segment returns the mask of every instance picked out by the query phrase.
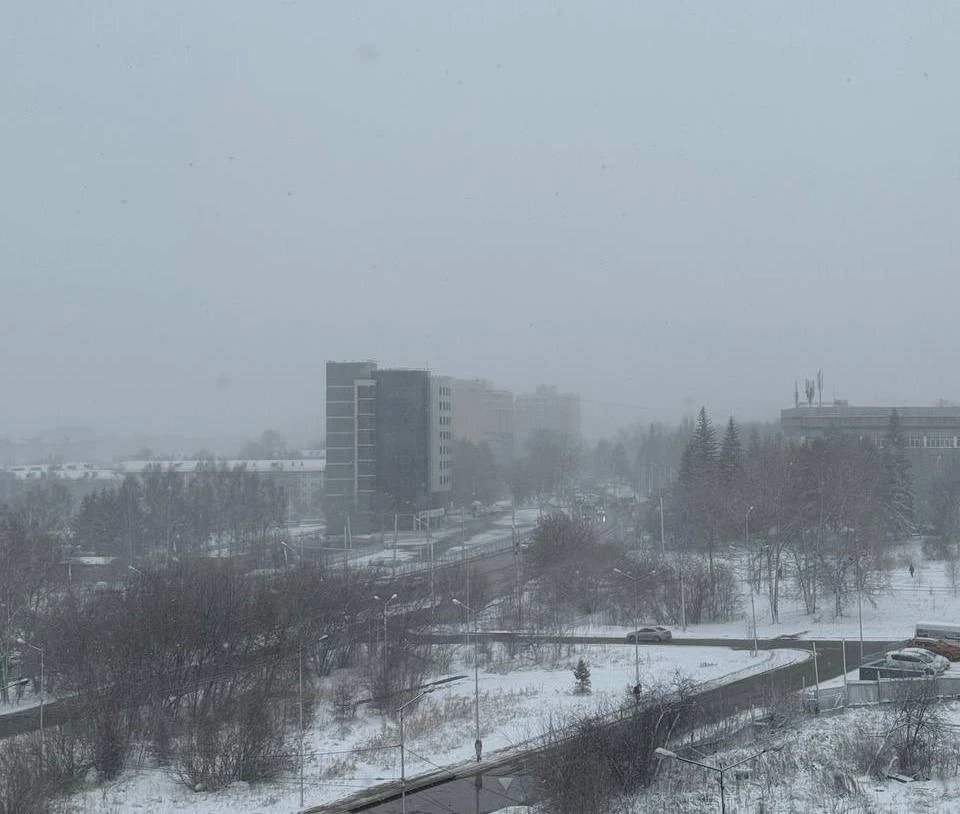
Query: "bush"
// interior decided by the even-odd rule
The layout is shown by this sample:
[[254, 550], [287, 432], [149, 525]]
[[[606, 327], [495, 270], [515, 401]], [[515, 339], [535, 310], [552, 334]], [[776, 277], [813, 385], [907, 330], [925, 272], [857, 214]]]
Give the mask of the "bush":
[[273, 779], [295, 766], [295, 760], [289, 752], [286, 734], [280, 717], [262, 692], [254, 690], [244, 695], [237, 703], [201, 713], [191, 722], [191, 730], [182, 749], [178, 771], [182, 780], [195, 791], [214, 791], [236, 781], [256, 782]]
[[46, 814], [50, 809], [51, 800], [56, 796], [64, 793], [83, 776], [87, 767], [79, 740], [56, 731], [49, 731], [44, 734], [43, 748], [41, 752], [41, 738], [37, 733], [0, 745], [0, 814]]

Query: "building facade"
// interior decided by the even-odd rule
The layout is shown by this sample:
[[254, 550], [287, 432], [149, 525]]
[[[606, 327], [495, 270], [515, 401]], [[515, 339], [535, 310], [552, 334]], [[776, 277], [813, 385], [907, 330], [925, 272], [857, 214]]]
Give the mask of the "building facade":
[[394, 369], [375, 372], [377, 425], [375, 437], [376, 441], [377, 477], [375, 487], [380, 499], [381, 507], [391, 512], [410, 511], [429, 503], [430, 394], [430, 373], [425, 370]]
[[428, 370], [406, 369], [379, 369], [375, 362], [327, 362], [326, 398], [327, 456], [325, 509], [328, 529], [335, 534], [349, 525], [351, 531], [364, 532], [381, 525], [384, 514], [414, 512], [442, 505], [444, 494], [452, 489], [451, 448], [453, 409], [450, 379], [431, 375]]
[[517, 445], [521, 450], [538, 430], [546, 430], [567, 436], [579, 441], [581, 433], [581, 408], [579, 395], [559, 393], [556, 387], [540, 385], [533, 394], [517, 395], [515, 402], [515, 431]]
[[429, 492], [440, 499], [452, 490], [452, 446], [455, 436], [453, 392], [453, 379], [445, 376], [431, 376], [429, 444], [428, 462], [429, 466]]
[[496, 461], [505, 467], [514, 459], [514, 395], [510, 391], [495, 389], [490, 381], [479, 379], [455, 379], [452, 384], [454, 410], [456, 417], [456, 427], [455, 438], [469, 441], [475, 444], [485, 443], [490, 449]]
[[801, 440], [823, 437], [832, 433], [844, 433], [868, 438], [880, 446], [888, 428], [892, 410], [897, 411], [908, 450], [923, 451], [927, 454], [940, 454], [945, 450], [960, 450], [960, 407], [861, 407], [844, 404], [834, 404], [827, 406], [795, 407], [781, 411], [781, 426], [786, 438]]
[[922, 490], [928, 487], [932, 478], [947, 467], [960, 463], [960, 407], [953, 406], [941, 407], [859, 407], [841, 402], [822, 406], [801, 406], [781, 410], [781, 427], [785, 437], [791, 440], [802, 441], [825, 437], [832, 434], [845, 434], [867, 439], [882, 447], [893, 409], [897, 411], [916, 485]]
[[338, 529], [345, 525], [351, 515], [368, 515], [372, 511], [376, 477], [375, 437], [376, 425], [375, 382], [373, 378], [376, 367], [375, 362], [328, 362], [326, 366], [326, 438], [325, 511], [328, 525]]

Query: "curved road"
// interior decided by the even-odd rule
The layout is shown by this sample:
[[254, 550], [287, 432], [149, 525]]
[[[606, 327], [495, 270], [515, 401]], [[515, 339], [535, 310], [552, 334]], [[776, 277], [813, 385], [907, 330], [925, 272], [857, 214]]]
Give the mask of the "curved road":
[[[479, 764], [467, 763], [429, 775], [408, 779], [404, 807], [407, 814], [487, 814], [505, 806], [535, 802], [539, 796], [533, 780], [522, 770], [523, 755], [513, 755], [499, 760], [486, 760]], [[816, 671], [813, 658], [706, 689], [698, 695], [702, 707], [730, 715], [814, 685], [817, 675], [821, 682], [841, 675], [844, 667], [843, 642], [833, 640], [811, 641], [772, 639], [758, 642], [760, 649], [798, 649], [812, 654], [816, 647]], [[395, 782], [373, 788], [340, 803], [306, 809], [304, 814], [337, 814], [366, 811], [382, 814], [395, 814], [402, 811], [399, 784]], [[707, 639], [674, 639], [671, 646], [716, 646], [746, 649], [753, 648], [753, 640]], [[541, 637], [547, 641], [561, 640], [573, 643], [623, 643], [623, 638], [599, 637]], [[849, 642], [845, 643], [847, 669], [853, 669], [860, 661], [860, 642]], [[869, 642], [870, 649], [891, 649], [900, 642]], [[508, 638], [511, 634], [489, 634], [490, 638]], [[442, 642], [446, 637], [423, 637]], [[462, 636], [451, 637], [460, 641]]]

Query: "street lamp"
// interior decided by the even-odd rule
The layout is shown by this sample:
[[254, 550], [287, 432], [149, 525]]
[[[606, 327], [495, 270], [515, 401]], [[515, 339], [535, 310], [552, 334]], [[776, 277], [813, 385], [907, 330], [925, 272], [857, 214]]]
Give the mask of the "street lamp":
[[674, 752], [658, 746], [654, 751], [654, 755], [659, 759], [668, 759], [675, 760], [709, 770], [718, 774], [721, 802], [721, 814], [726, 814], [725, 799], [724, 773], [732, 769], [776, 749], [764, 749], [727, 766], [716, 766], [682, 757]]
[[[634, 582], [635, 588], [635, 629], [639, 627], [640, 608], [640, 600], [639, 579], [635, 576], [618, 568], [613, 568], [614, 572]], [[640, 682], [639, 667], [639, 637], [634, 634], [635, 656], [635, 686], [638, 686]]]
[[463, 608], [473, 616], [474, 626], [474, 662], [475, 684], [475, 747], [478, 763], [481, 759], [482, 749], [482, 741], [480, 737], [479, 710], [478, 659], [479, 661], [477, 613], [471, 607], [456, 599], [452, 599], [453, 603]]
[[[299, 782], [300, 808], [304, 808], [304, 740], [303, 705], [303, 670], [302, 647], [302, 637], [298, 642], [298, 695], [299, 717]], [[325, 634], [316, 641], [321, 642], [329, 638], [329, 634]]]
[[384, 602], [383, 609], [384, 648], [384, 678], [386, 679], [388, 664], [387, 623], [387, 609], [390, 603], [396, 600], [398, 597], [396, 593], [394, 593], [385, 601], [381, 599], [378, 595], [374, 595], [374, 600]]
[[424, 690], [410, 700], [399, 706], [398, 710], [399, 718], [400, 749], [401, 767], [401, 814], [406, 814], [405, 801], [405, 769], [404, 736], [404, 710], [409, 706], [435, 690], [437, 687], [431, 687]]
[[751, 505], [746, 512], [745, 519], [745, 540], [747, 547], [750, 565], [750, 592], [752, 621], [754, 645], [752, 656], [758, 656], [758, 644], [756, 614], [754, 592], [753, 569], [753, 554], [750, 548], [749, 519], [751, 513], [755, 507]]

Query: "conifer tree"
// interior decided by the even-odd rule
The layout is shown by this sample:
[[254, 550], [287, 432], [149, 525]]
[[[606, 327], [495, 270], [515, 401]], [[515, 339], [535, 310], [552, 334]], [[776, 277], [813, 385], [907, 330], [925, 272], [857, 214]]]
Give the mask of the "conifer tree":
[[573, 671], [575, 682], [575, 687], [574, 692], [577, 694], [590, 694], [591, 690], [591, 686], [590, 669], [585, 660], [581, 657]]
[[914, 495], [910, 472], [911, 467], [906, 451], [906, 439], [903, 432], [898, 412], [895, 408], [890, 415], [883, 445], [882, 465], [883, 469], [883, 488], [886, 526], [889, 532], [896, 538], [902, 538], [912, 533], [914, 528]]

